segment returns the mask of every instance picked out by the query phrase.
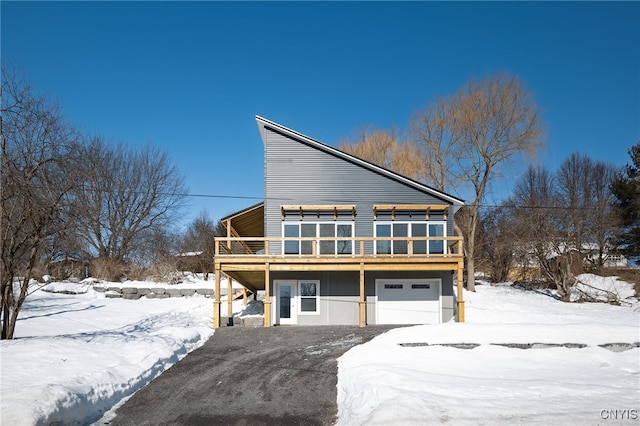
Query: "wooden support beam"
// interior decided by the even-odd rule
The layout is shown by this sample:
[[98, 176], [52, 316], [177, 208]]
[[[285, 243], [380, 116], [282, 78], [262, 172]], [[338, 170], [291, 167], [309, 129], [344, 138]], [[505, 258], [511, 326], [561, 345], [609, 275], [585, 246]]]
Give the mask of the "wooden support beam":
[[463, 262], [459, 262], [457, 270], [457, 322], [465, 322], [465, 309], [463, 297]]
[[215, 267], [215, 286], [214, 291], [213, 314], [213, 328], [220, 328], [220, 285], [221, 273], [220, 264], [216, 262]]
[[355, 208], [356, 206], [351, 204], [345, 205], [327, 204], [329, 205], [282, 205], [280, 210], [289, 211], [296, 211], [300, 210], [311, 211], [332, 211], [336, 209], [340, 211], [349, 211]]
[[233, 315], [233, 302], [232, 291], [233, 293], [232, 285], [232, 281], [231, 277], [227, 276], [226, 275], [227, 281], [227, 312], [227, 317], [232, 319]]
[[436, 211], [443, 211], [450, 207], [446, 204], [377, 204], [373, 206], [374, 210], [384, 210], [389, 211], [394, 208], [398, 210], [405, 211], [421, 211], [429, 209]]
[[265, 267], [265, 289], [264, 312], [264, 327], [270, 327], [272, 322], [271, 319], [271, 311], [270, 288], [270, 264], [266, 262]]
[[365, 278], [364, 263], [360, 264], [359, 282], [360, 286], [359, 291], [359, 327], [366, 327], [366, 310], [365, 287]]

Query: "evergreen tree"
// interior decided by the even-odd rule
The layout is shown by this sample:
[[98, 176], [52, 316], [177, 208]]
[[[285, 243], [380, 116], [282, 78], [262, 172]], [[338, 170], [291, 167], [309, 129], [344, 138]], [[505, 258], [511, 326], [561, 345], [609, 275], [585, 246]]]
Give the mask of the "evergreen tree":
[[640, 259], [640, 141], [630, 148], [629, 153], [631, 159], [631, 163], [626, 165], [616, 177], [611, 186], [611, 190], [616, 198], [615, 205], [616, 206], [621, 227], [619, 242], [623, 252], [628, 258], [635, 259]]

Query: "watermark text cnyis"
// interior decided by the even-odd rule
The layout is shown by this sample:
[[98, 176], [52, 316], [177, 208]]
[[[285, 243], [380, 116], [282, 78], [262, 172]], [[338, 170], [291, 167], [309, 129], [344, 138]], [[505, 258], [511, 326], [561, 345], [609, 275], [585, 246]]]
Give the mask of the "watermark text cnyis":
[[601, 419], [606, 420], [639, 420], [640, 418], [639, 409], [602, 409], [599, 414]]

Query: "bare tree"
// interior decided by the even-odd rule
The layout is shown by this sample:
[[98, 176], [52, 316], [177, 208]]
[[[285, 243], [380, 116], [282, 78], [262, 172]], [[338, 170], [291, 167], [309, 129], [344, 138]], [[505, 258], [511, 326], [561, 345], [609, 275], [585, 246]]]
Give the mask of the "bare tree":
[[513, 196], [515, 221], [518, 229], [516, 234], [519, 247], [534, 259], [542, 274], [556, 286], [558, 293], [563, 301], [569, 301], [572, 289], [575, 284], [574, 269], [582, 259], [573, 244], [575, 240], [574, 229], [571, 225], [571, 218], [567, 215], [562, 196], [558, 192], [556, 180], [545, 168], [538, 166], [529, 168], [515, 187]]
[[458, 135], [451, 132], [453, 99], [445, 98], [435, 101], [424, 110], [414, 114], [409, 125], [412, 138], [420, 150], [420, 158], [424, 165], [424, 180], [440, 191], [455, 187], [458, 183], [459, 171], [453, 166], [459, 162], [463, 154], [461, 151], [463, 147], [458, 139]]
[[592, 183], [590, 174], [593, 168], [593, 161], [588, 156], [578, 153], [572, 153], [560, 166], [557, 172], [557, 182], [559, 194], [562, 196], [568, 219], [569, 232], [574, 236], [574, 241], [571, 242], [576, 249], [580, 250], [583, 242], [585, 242], [589, 219], [587, 213], [587, 211], [592, 209], [591, 200]]
[[572, 235], [573, 239], [570, 243], [574, 249], [584, 254], [585, 250], [589, 252], [595, 251], [597, 253], [588, 257], [596, 271], [600, 271], [604, 266], [610, 253], [615, 247], [614, 237], [616, 226], [613, 214], [613, 197], [610, 188], [616, 173], [616, 167], [600, 161], [595, 161], [583, 154], [574, 153], [562, 163], [557, 173], [558, 192], [562, 197], [567, 219], [567, 233]]
[[339, 148], [343, 151], [370, 162], [396, 172], [407, 177], [418, 180], [423, 180], [425, 175], [424, 164], [421, 160], [420, 151], [411, 143], [402, 141], [395, 130], [390, 131], [382, 130], [374, 130], [364, 129], [360, 131], [356, 141], [346, 139], [339, 144]]
[[595, 246], [597, 250], [597, 256], [590, 259], [597, 272], [600, 272], [608, 260], [611, 254], [618, 250], [615, 235], [618, 228], [618, 223], [614, 208], [614, 197], [611, 189], [611, 185], [615, 178], [617, 170], [613, 165], [597, 161], [599, 162], [595, 162], [590, 176], [592, 191], [591, 190], [592, 198], [591, 207], [588, 211], [590, 214], [590, 222], [588, 230], [588, 242], [592, 242]]
[[514, 209], [509, 200], [503, 205], [486, 210], [482, 216], [481, 221], [484, 237], [482, 247], [482, 257], [488, 265], [492, 279], [496, 282], [503, 282], [509, 279], [510, 272], [514, 262], [514, 256], [517, 251], [516, 241], [517, 231], [514, 220]]
[[532, 94], [515, 76], [500, 74], [476, 81], [472, 81], [450, 98], [441, 101], [414, 115], [412, 119], [414, 134], [429, 150], [425, 155], [431, 155], [438, 167], [430, 167], [438, 177], [438, 184], [455, 183], [460, 191], [462, 185], [470, 188], [474, 198], [469, 203], [469, 223], [464, 228], [467, 281], [467, 288], [474, 292], [475, 256], [475, 238], [478, 221], [478, 210], [485, 197], [492, 178], [498, 173], [499, 168], [521, 154], [534, 155], [541, 142], [542, 126]]
[[183, 238], [182, 249], [183, 253], [190, 252], [197, 255], [198, 263], [198, 268], [203, 272], [205, 280], [208, 280], [208, 273], [213, 271], [215, 250], [215, 238], [217, 235], [217, 230], [216, 226], [205, 211], [201, 211], [200, 213], [188, 227]]
[[76, 132], [65, 121], [58, 105], [47, 98], [35, 94], [24, 74], [14, 69], [3, 68], [0, 94], [2, 98], [2, 115], [0, 123], [1, 153], [1, 179], [0, 230], [1, 234], [0, 309], [2, 320], [1, 339], [13, 339], [18, 315], [28, 294], [36, 263], [44, 256], [54, 240], [64, 232], [68, 224], [66, 220], [71, 200], [68, 195], [77, 181], [69, 165], [75, 162], [74, 153], [78, 151]]
[[134, 148], [121, 144], [108, 144], [102, 137], [95, 137], [87, 146], [82, 164], [83, 168], [83, 184], [76, 194], [77, 199], [85, 207], [77, 216], [79, 235], [83, 238], [86, 249], [92, 256], [112, 262], [116, 265], [126, 264], [146, 250], [159, 232], [171, 227], [185, 200], [184, 177], [170, 161], [167, 154], [149, 145], [139, 148]]

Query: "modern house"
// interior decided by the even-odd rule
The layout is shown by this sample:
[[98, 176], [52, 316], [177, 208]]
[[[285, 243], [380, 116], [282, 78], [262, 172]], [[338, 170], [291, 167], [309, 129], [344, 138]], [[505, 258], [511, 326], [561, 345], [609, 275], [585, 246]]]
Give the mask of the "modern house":
[[[265, 201], [222, 219], [227, 231], [227, 238], [216, 238], [215, 275], [214, 327], [220, 327], [220, 276], [224, 273], [254, 292], [264, 289], [264, 325], [344, 325], [441, 323], [454, 317], [463, 322], [462, 280], [463, 270], [462, 238], [454, 235], [454, 214], [464, 204], [462, 200], [341, 151], [262, 117], [255, 117], [264, 146]], [[455, 299], [454, 284], [460, 297]]]

